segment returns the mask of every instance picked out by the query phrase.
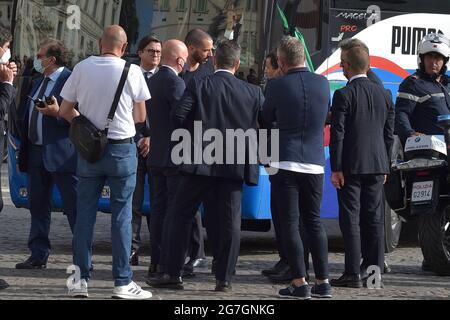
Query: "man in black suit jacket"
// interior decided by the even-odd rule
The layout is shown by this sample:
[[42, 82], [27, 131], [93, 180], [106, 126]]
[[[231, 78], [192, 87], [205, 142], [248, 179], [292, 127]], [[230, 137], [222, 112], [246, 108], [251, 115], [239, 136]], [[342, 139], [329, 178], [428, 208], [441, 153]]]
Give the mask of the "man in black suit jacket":
[[278, 232], [281, 238], [281, 244], [290, 269], [288, 280], [292, 282], [288, 288], [280, 290], [279, 294], [283, 297], [302, 299], [311, 299], [311, 293], [306, 279], [307, 273], [305, 261], [304, 244], [305, 237], [310, 240], [316, 280], [312, 293], [317, 296], [331, 298], [331, 288], [329, 284], [327, 235], [320, 219], [320, 207], [322, 198], [325, 164], [323, 130], [329, 108], [329, 85], [326, 78], [311, 72], [305, 66], [305, 54], [303, 44], [295, 37], [283, 37], [278, 50], [278, 61], [284, 76], [270, 82], [266, 89], [266, 99], [262, 111], [263, 119], [268, 123], [277, 122], [276, 127], [279, 131], [279, 159], [270, 163], [271, 167], [279, 171], [271, 177], [271, 190], [278, 222]]
[[178, 183], [178, 169], [171, 159], [171, 153], [172, 145], [171, 138], [173, 127], [170, 117], [171, 111], [175, 109], [185, 90], [185, 82], [177, 75], [181, 72], [188, 55], [187, 49], [183, 42], [176, 40], [169, 40], [163, 45], [161, 66], [157, 74], [149, 80], [149, 87], [152, 97], [149, 112], [149, 119], [151, 146], [148, 161], [150, 172], [152, 192], [150, 228], [151, 244], [151, 263], [148, 276], [153, 276], [155, 272], [165, 269], [166, 259], [168, 253], [166, 244], [170, 235], [167, 228], [170, 221], [168, 214], [170, 206], [174, 204], [174, 198]]
[[338, 190], [338, 194], [340, 213], [340, 226], [343, 234], [345, 247], [345, 272], [341, 278], [332, 280], [331, 285], [339, 287], [362, 287], [360, 264], [361, 260], [361, 233], [365, 233], [365, 257], [366, 268], [372, 265], [379, 266], [382, 272], [384, 265], [384, 250], [383, 235], [384, 227], [383, 204], [383, 185], [389, 172], [390, 156], [393, 143], [394, 117], [393, 105], [385, 89], [367, 78], [367, 71], [369, 67], [369, 54], [363, 47], [349, 47], [344, 42], [341, 46], [341, 65], [344, 71], [344, 75], [349, 79], [349, 84], [343, 89], [336, 91], [333, 99], [331, 137], [330, 145], [332, 173], [332, 183]]
[[[201, 29], [197, 28], [189, 31], [185, 39], [185, 43], [188, 48], [189, 55], [183, 71], [180, 75], [187, 86], [193, 78], [201, 79], [207, 76], [214, 74], [214, 67], [212, 63], [212, 59], [213, 40], [209, 34]], [[202, 216], [198, 213], [193, 221], [190, 244], [187, 254], [189, 260], [184, 267], [183, 276], [193, 276], [194, 268], [206, 264], [204, 245]], [[205, 224], [208, 234], [208, 239], [211, 245], [213, 253], [213, 269], [216, 262], [215, 245], [218, 231], [211, 229], [211, 224], [205, 217]], [[208, 193], [205, 197], [203, 205], [205, 216], [212, 216], [206, 214], [207, 211], [216, 211], [215, 202]]]
[[[170, 232], [169, 255], [167, 275], [150, 283], [156, 287], [183, 289], [183, 283], [180, 277], [189, 240], [189, 233], [193, 218], [206, 192], [213, 190], [218, 210], [206, 214], [215, 214], [214, 221], [220, 228], [218, 259], [216, 271], [216, 291], [231, 291], [231, 280], [238, 258], [240, 245], [241, 203], [243, 183], [257, 184], [259, 176], [259, 169], [256, 157], [256, 142], [257, 118], [264, 99], [261, 89], [237, 79], [234, 75], [240, 64], [240, 49], [236, 43], [225, 41], [218, 45], [215, 57], [216, 73], [201, 80], [195, 79], [191, 81], [178, 107], [174, 110], [172, 118], [175, 128], [188, 128], [188, 130], [177, 130], [174, 135], [183, 137], [183, 142], [173, 148], [173, 158], [181, 158], [179, 146], [183, 146], [183, 159], [175, 159], [181, 163], [181, 174], [173, 208], [174, 219]], [[234, 138], [225, 138], [241, 129], [250, 135], [254, 132], [254, 138], [242, 144], [235, 143]], [[207, 142], [202, 142], [203, 134], [208, 135], [212, 134], [213, 138]], [[220, 142], [222, 137], [224, 145]], [[214, 143], [208, 142], [214, 139]]]
[[[14, 77], [17, 72], [17, 67], [14, 62], [8, 62], [11, 56], [10, 51], [10, 43], [12, 40], [12, 36], [8, 30], [0, 27], [0, 169], [3, 158], [3, 149], [5, 136], [4, 135], [4, 119], [15, 97], [16, 91], [12, 84], [13, 84]], [[0, 290], [5, 289], [10, 285], [4, 280], [0, 278]], [[0, 213], [3, 208], [3, 202], [1, 189], [0, 185]]]
[[[148, 155], [150, 147], [149, 129], [148, 118], [147, 119], [144, 134], [138, 130], [134, 139], [138, 149], [138, 164], [136, 176], [136, 186], [133, 194], [132, 211], [132, 228], [133, 232], [132, 245], [132, 249], [130, 259], [130, 264], [134, 266], [139, 265], [139, 250], [141, 242], [140, 233], [142, 222], [142, 209], [144, 198], [145, 177], [148, 177], [150, 192], [150, 204], [151, 202], [151, 196], [150, 171], [147, 165]], [[141, 62], [140, 67], [148, 86], [150, 80], [157, 72], [161, 60], [162, 42], [158, 39], [152, 36], [147, 36], [140, 40], [137, 51]], [[151, 103], [151, 99], [146, 101], [146, 106], [147, 114], [149, 114]], [[146, 217], [148, 230], [150, 231], [150, 222], [151, 216]], [[153, 234], [150, 232], [150, 238]]]

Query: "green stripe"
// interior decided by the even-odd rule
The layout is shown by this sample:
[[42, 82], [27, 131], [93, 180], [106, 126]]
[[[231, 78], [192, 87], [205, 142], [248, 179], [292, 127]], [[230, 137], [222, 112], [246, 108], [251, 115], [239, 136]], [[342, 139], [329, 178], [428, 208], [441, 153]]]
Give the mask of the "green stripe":
[[[311, 59], [306, 43], [302, 34], [297, 27], [295, 29], [294, 36], [302, 43], [304, 47], [306, 60], [310, 71], [314, 72], [314, 66]], [[277, 11], [281, 20], [286, 33], [290, 33], [290, 29], [289, 24], [285, 15], [279, 4], [277, 0]]]

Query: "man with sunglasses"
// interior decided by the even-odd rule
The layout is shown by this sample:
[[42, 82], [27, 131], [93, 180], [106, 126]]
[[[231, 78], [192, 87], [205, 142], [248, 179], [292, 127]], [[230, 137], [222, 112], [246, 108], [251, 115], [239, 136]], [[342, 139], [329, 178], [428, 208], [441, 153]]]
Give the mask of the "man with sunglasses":
[[[139, 265], [139, 251], [141, 240], [140, 233], [142, 222], [142, 208], [144, 197], [144, 188], [146, 175], [148, 178], [149, 185], [151, 189], [150, 178], [150, 168], [147, 164], [148, 156], [150, 148], [150, 137], [145, 137], [142, 133], [138, 131], [135, 137], [135, 141], [138, 148], [138, 165], [136, 179], [136, 187], [133, 195], [132, 210], [132, 228], [133, 232], [132, 245], [132, 249], [130, 259], [130, 263], [133, 267]], [[140, 60], [140, 66], [148, 87], [151, 78], [158, 72], [158, 67], [161, 61], [162, 42], [154, 36], [146, 36], [139, 42], [138, 49], [138, 53]], [[150, 233], [151, 242], [153, 244], [150, 220], [151, 222], [151, 216], [146, 216], [147, 226]], [[147, 116], [150, 111], [150, 99], [146, 103]], [[149, 129], [147, 117], [146, 126], [147, 132]], [[151, 267], [149, 272], [155, 272]], [[151, 199], [151, 191], [150, 196]]]

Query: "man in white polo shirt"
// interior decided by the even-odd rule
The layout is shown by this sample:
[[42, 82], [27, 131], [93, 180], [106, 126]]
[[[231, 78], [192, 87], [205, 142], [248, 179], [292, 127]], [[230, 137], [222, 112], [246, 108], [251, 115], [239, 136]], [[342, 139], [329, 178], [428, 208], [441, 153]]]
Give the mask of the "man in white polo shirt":
[[[149, 299], [153, 294], [143, 290], [132, 281], [132, 272], [129, 261], [131, 247], [132, 229], [131, 225], [132, 213], [132, 197], [136, 182], [137, 152], [133, 138], [136, 134], [135, 123], [144, 123], [146, 115], [145, 102], [151, 97], [143, 75], [139, 67], [132, 64], [113, 120], [110, 125], [108, 135], [109, 143], [102, 158], [94, 164], [88, 162], [79, 156], [78, 163], [79, 189], [77, 202], [80, 213], [74, 232], [74, 263], [81, 269], [81, 281], [75, 285], [76, 288], [69, 290], [69, 294], [75, 297], [88, 297], [87, 282], [90, 278], [89, 267], [91, 263], [91, 245], [99, 198], [104, 185], [107, 180], [111, 190], [112, 231], [113, 273], [115, 284], [112, 298], [129, 299]], [[121, 26], [109, 26], [105, 31], [99, 43], [101, 56], [88, 58], [77, 65], [61, 93], [64, 100], [61, 106], [60, 115], [70, 122], [81, 113], [100, 129], [105, 129], [109, 112], [126, 62], [121, 59], [127, 46], [127, 37]], [[74, 108], [77, 103], [79, 112]]]

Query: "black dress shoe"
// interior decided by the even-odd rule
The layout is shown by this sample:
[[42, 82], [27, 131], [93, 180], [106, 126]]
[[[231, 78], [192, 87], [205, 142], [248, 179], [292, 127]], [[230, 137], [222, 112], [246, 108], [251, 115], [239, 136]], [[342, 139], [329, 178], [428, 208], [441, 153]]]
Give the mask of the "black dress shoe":
[[293, 277], [292, 273], [289, 266], [287, 265], [281, 268], [280, 268], [279, 272], [268, 276], [269, 280], [273, 283], [284, 283], [292, 281]]
[[5, 289], [9, 287], [9, 285], [5, 280], [1, 279], [0, 280], [0, 290], [1, 290]]
[[361, 288], [363, 287], [363, 285], [360, 274], [345, 274], [345, 273], [338, 279], [332, 279], [330, 282], [331, 286], [336, 287]]
[[228, 292], [232, 291], [232, 289], [231, 282], [227, 281], [224, 281], [216, 280], [216, 284], [215, 291], [218, 292]]
[[150, 286], [156, 288], [164, 288], [176, 290], [182, 290], [184, 289], [183, 282], [181, 277], [172, 277], [168, 275], [165, 274], [155, 279], [149, 279], [145, 282]]
[[279, 260], [275, 266], [269, 269], [262, 270], [262, 275], [267, 276], [268, 276], [280, 273], [280, 271], [284, 268], [288, 267], [288, 266], [286, 262], [282, 260]]
[[138, 266], [139, 264], [139, 259], [138, 252], [134, 250], [132, 250], [130, 257], [130, 262], [131, 266]]
[[46, 267], [46, 263], [44, 263], [34, 260], [30, 257], [25, 261], [21, 263], [16, 264], [15, 268], [18, 269], [28, 269], [26, 270], [35, 269], [45, 269]]

